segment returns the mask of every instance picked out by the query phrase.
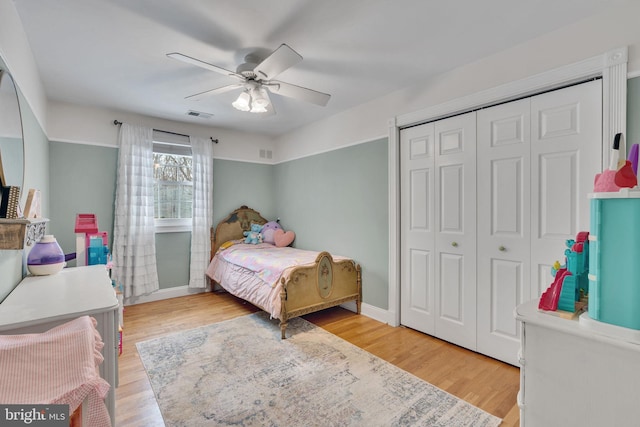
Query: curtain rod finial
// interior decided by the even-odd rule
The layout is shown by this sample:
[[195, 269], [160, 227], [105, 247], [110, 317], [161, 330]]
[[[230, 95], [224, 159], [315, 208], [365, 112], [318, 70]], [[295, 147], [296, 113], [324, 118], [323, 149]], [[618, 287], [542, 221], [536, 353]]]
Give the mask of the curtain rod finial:
[[115, 125], [120, 125], [123, 123], [121, 122], [116, 119], [113, 121], [114, 126]]
[[214, 137], [210, 137], [211, 141], [216, 144], [220, 143], [219, 142], [219, 140], [217, 139], [212, 138]]

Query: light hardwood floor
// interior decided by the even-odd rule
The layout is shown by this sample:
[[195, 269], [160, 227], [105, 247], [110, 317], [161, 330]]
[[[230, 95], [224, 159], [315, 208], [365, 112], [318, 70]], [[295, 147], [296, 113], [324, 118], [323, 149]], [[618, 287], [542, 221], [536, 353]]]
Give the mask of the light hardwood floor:
[[[517, 368], [404, 327], [393, 327], [362, 315], [358, 315], [339, 307], [304, 316], [307, 320], [369, 352], [503, 419], [502, 427], [519, 426], [519, 411], [515, 400], [519, 387], [519, 372]], [[164, 426], [163, 421], [148, 380], [135, 346], [136, 342], [236, 317], [257, 311], [255, 307], [225, 293], [205, 293], [125, 307], [123, 353], [119, 359], [119, 386], [116, 390], [116, 426]]]

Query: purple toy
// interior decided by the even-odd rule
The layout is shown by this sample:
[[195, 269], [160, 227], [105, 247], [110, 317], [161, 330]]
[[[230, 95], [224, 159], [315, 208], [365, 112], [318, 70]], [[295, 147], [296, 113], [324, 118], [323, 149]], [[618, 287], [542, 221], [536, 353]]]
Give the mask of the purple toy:
[[274, 233], [276, 229], [283, 229], [277, 221], [271, 221], [264, 224], [261, 233], [263, 237], [263, 242], [273, 244], [275, 244]]
[[631, 147], [628, 158], [631, 162], [631, 165], [634, 173], [637, 177], [638, 171], [638, 162], [639, 148], [638, 144], [633, 144]]

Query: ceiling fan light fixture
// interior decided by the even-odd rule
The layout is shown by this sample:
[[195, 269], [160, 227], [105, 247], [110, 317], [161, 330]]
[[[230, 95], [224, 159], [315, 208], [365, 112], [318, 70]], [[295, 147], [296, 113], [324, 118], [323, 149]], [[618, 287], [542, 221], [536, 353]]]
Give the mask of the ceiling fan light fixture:
[[252, 105], [252, 106], [256, 106], [262, 108], [266, 111], [266, 107], [269, 105], [269, 101], [265, 93], [264, 94], [264, 89], [260, 88], [256, 88], [251, 91]]
[[266, 113], [268, 107], [270, 103], [269, 99], [264, 89], [260, 87], [254, 87], [250, 90], [251, 100], [251, 113]]
[[266, 113], [267, 111], [266, 106], [262, 106], [254, 104], [251, 109], [250, 112], [255, 113]]
[[177, 52], [166, 54], [171, 58], [237, 79], [238, 82], [188, 96], [184, 99], [196, 99], [206, 95], [210, 95], [222, 93], [243, 87], [243, 92], [231, 105], [238, 110], [248, 112], [275, 114], [275, 108], [270, 99], [269, 92], [282, 96], [301, 100], [321, 106], [326, 106], [331, 95], [313, 90], [308, 88], [274, 80], [279, 74], [301, 61], [303, 57], [286, 44], [282, 44], [262, 60], [262, 54], [252, 53], [245, 55], [245, 62], [238, 65], [235, 72]]
[[232, 104], [232, 106], [238, 110], [247, 112], [251, 110], [251, 97], [249, 93], [245, 91], [239, 95], [239, 97]]

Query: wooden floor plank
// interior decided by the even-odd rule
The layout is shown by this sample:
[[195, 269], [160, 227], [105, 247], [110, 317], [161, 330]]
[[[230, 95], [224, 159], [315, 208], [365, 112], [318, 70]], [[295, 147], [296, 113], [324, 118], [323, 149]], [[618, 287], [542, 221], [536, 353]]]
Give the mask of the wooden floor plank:
[[[391, 326], [341, 308], [333, 308], [303, 317], [318, 326], [460, 398], [464, 399], [490, 413], [503, 419], [502, 427], [514, 427], [519, 425], [519, 411], [516, 401], [519, 384], [519, 370], [512, 366], [437, 339], [408, 328]], [[116, 426], [163, 426], [162, 418], [147, 377], [135, 347], [135, 343], [168, 334], [230, 319], [257, 311], [255, 307], [225, 293], [205, 293], [125, 307], [123, 353], [119, 359], [119, 386], [116, 390]]]

